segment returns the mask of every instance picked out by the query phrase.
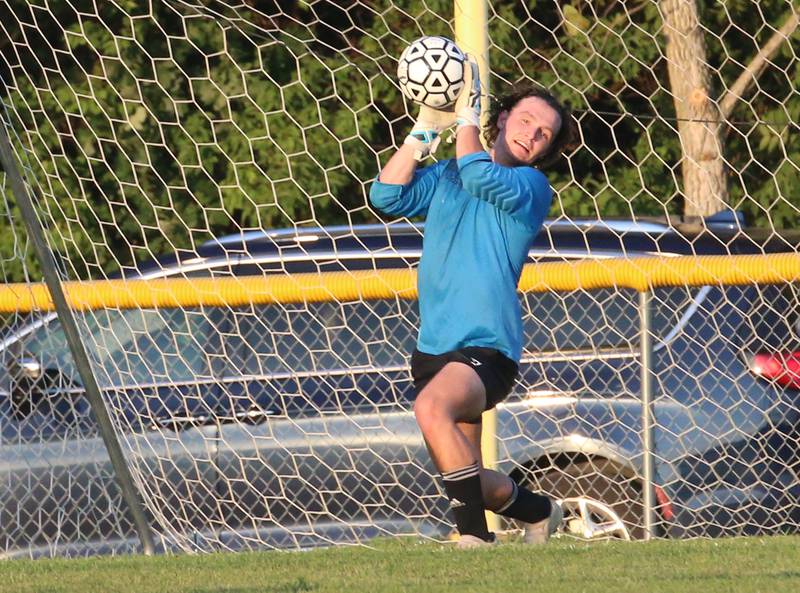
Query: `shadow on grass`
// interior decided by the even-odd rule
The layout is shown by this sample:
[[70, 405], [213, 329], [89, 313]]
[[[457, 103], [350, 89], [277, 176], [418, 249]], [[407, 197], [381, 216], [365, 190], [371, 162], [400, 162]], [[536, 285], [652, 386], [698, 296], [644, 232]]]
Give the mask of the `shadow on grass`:
[[237, 587], [222, 587], [194, 589], [186, 593], [302, 593], [314, 591], [317, 586], [310, 584], [305, 578], [301, 577], [291, 582], [276, 584], [268, 584], [255, 586]]
[[734, 574], [730, 575], [708, 574], [672, 574], [669, 579], [676, 581], [712, 581], [729, 580], [733, 582], [739, 582], [746, 579], [791, 579], [793, 580], [800, 579], [800, 571], [795, 570], [774, 572], [769, 570], [765, 570], [764, 574]]

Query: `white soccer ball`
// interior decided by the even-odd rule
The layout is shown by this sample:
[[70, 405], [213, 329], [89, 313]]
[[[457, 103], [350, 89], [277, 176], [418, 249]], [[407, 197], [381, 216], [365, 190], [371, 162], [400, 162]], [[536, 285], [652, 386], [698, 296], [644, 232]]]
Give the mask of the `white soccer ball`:
[[464, 85], [463, 81], [465, 56], [453, 41], [443, 37], [427, 36], [416, 40], [405, 49], [399, 58], [397, 75], [401, 90], [406, 97], [414, 102], [438, 109], [447, 108], [454, 103]]

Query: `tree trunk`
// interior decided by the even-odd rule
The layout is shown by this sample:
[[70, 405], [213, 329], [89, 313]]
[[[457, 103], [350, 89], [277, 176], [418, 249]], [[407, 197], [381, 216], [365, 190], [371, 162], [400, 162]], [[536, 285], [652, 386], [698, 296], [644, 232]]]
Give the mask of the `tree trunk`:
[[683, 152], [682, 165], [684, 205], [684, 217], [702, 217], [711, 215], [726, 208], [728, 201], [728, 192], [724, 161], [722, 153], [720, 113], [714, 101], [710, 99], [710, 74], [707, 62], [703, 30], [700, 28], [695, 0], [661, 0], [669, 78], [678, 120], [677, 125]]

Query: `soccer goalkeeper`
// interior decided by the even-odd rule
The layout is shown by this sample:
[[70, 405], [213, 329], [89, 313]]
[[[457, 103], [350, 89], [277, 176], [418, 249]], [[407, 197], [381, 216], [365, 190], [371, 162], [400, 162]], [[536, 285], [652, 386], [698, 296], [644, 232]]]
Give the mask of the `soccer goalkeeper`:
[[[472, 59], [465, 69], [465, 86], [451, 113], [423, 106], [409, 136], [383, 168], [371, 189], [370, 203], [391, 216], [426, 217], [423, 252], [417, 276], [421, 322], [416, 350], [412, 353], [411, 368], [417, 395], [413, 411], [434, 463], [440, 472], [460, 536], [459, 547], [474, 547], [494, 542], [494, 535], [488, 531], [484, 509], [523, 522], [526, 542], [545, 543], [563, 519], [560, 507], [547, 497], [518, 486], [509, 476], [481, 467], [481, 414], [506, 398], [514, 384], [522, 349], [521, 309], [516, 289], [528, 251], [550, 207], [553, 192], [540, 169], [558, 158], [572, 137], [573, 117], [549, 92], [533, 85], [517, 85], [497, 100], [490, 113], [485, 137], [491, 149], [485, 152], [479, 138], [481, 85], [477, 65]], [[420, 169], [417, 163], [434, 151], [444, 130], [456, 123], [456, 159], [444, 160]]]

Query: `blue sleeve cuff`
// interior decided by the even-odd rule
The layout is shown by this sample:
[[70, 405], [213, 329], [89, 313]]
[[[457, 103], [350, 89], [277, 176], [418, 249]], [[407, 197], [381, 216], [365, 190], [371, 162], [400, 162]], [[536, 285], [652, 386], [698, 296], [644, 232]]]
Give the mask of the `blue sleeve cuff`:
[[381, 182], [380, 182], [377, 176], [370, 190], [370, 202], [375, 206], [379, 208], [397, 200], [404, 190], [405, 185], [399, 184], [392, 184]]
[[382, 182], [380, 180], [380, 174], [375, 177], [374, 181], [374, 185], [378, 186], [387, 187], [387, 188], [391, 187], [395, 187], [402, 188], [406, 186], [403, 184], [397, 184]]
[[379, 176], [376, 176], [373, 184], [373, 188], [378, 188], [381, 192], [394, 190], [395, 191], [401, 191], [407, 185], [401, 184], [397, 184], [381, 182], [379, 179]]

